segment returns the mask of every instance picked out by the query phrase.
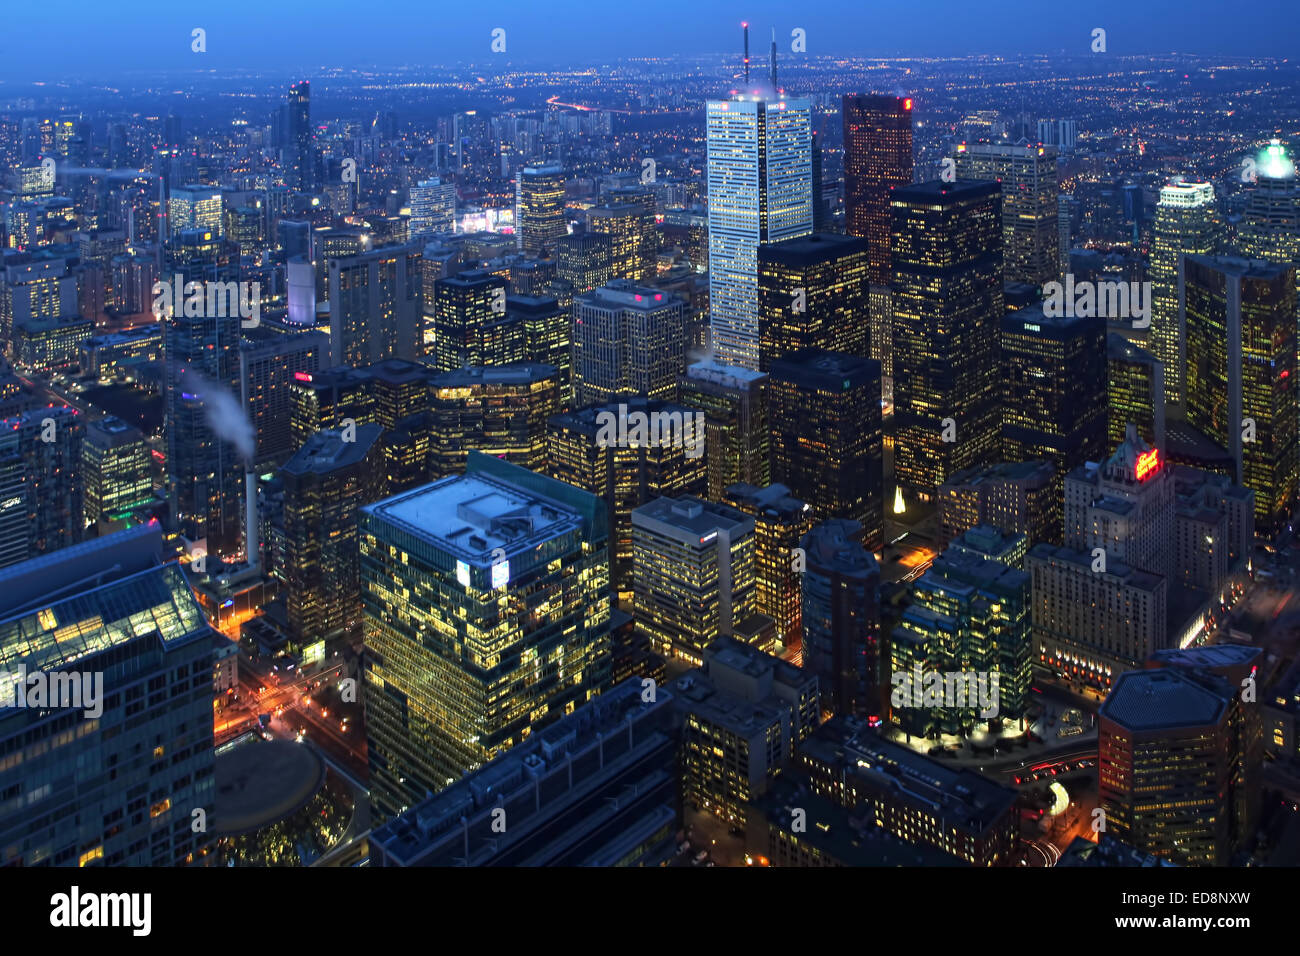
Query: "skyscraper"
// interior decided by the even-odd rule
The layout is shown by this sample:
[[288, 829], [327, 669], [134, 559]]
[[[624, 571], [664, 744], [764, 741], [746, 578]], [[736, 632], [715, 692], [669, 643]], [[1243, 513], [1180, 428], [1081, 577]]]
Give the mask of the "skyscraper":
[[736, 508], [691, 497], [656, 499], [631, 511], [636, 627], [648, 636], [652, 650], [666, 658], [678, 658], [700, 665], [706, 648], [719, 637], [739, 636], [749, 618], [756, 613], [756, 584], [754, 520]]
[[518, 239], [518, 247], [526, 256], [540, 258], [549, 253], [557, 240], [566, 235], [568, 230], [565, 212], [564, 193], [565, 176], [563, 168], [557, 165], [526, 166], [519, 173], [517, 207], [515, 220]]
[[943, 733], [969, 735], [977, 723], [984, 720], [1013, 721], [1023, 716], [1029, 695], [1031, 639], [1030, 618], [1030, 577], [1025, 572], [976, 552], [949, 547], [912, 586], [912, 600], [890, 638], [891, 676], [919, 672], [925, 673], [986, 675], [988, 682], [997, 674], [996, 690], [991, 696], [996, 711], [990, 715], [965, 695], [935, 707], [912, 698], [907, 706], [891, 708], [892, 721], [909, 734], [931, 737]]
[[466, 365], [496, 365], [515, 360], [514, 356], [503, 356], [493, 347], [499, 336], [494, 336], [490, 330], [507, 322], [507, 282], [503, 277], [487, 271], [475, 269], [435, 281], [432, 315], [433, 336], [432, 365], [440, 371], [452, 371]]
[[[556, 283], [559, 278], [559, 264], [556, 258], [532, 259], [513, 257], [509, 267], [509, 280], [511, 295], [529, 297], [554, 296]], [[429, 284], [434, 280], [453, 273], [458, 266], [460, 253], [449, 249], [441, 254], [435, 265], [438, 271], [430, 277], [430, 273], [426, 272], [426, 280]], [[430, 293], [428, 301], [433, 301]], [[431, 290], [431, 284], [425, 287]]]
[[913, 182], [912, 99], [907, 97], [851, 94], [844, 96], [842, 103], [845, 221], [846, 233], [867, 239], [870, 292], [869, 356], [880, 363], [887, 393], [893, 378], [891, 280], [890, 235], [891, 229], [890, 190]]
[[811, 171], [811, 103], [805, 99], [787, 99], [772, 91], [768, 95], [740, 94], [731, 99], [708, 101], [706, 108], [708, 164], [709, 264], [712, 341], [715, 357], [722, 363], [756, 369], [759, 365], [757, 246], [811, 233], [813, 219]]
[[562, 237], [555, 242], [554, 249], [558, 278], [571, 282], [576, 294], [585, 294], [608, 283], [613, 277], [611, 266], [611, 245], [609, 236], [595, 232], [582, 232]]
[[1238, 233], [1238, 245], [1243, 256], [1281, 264], [1300, 264], [1300, 181], [1296, 176], [1295, 166], [1278, 140], [1273, 140], [1256, 159], [1256, 179], [1249, 191], [1249, 198]]
[[171, 527], [204, 554], [228, 556], [237, 552], [242, 542], [243, 453], [231, 442], [232, 432], [219, 433], [214, 422], [230, 420], [222, 416], [222, 408], [240, 402], [239, 369], [240, 319], [238, 315], [219, 316], [171, 314], [161, 316], [167, 385], [164, 394], [164, 429], [167, 446], [167, 486]]
[[609, 244], [611, 274], [613, 278], [648, 284], [656, 277], [657, 236], [655, 230], [655, 202], [653, 194], [640, 189], [633, 191], [616, 191], [612, 194], [620, 197], [618, 201], [587, 210], [587, 226], [591, 233], [605, 236]]
[[1058, 196], [1057, 215], [1058, 255], [1059, 259], [1058, 266], [1059, 274], [1064, 275], [1070, 271], [1070, 262], [1069, 255], [1072, 243], [1072, 217], [1071, 212], [1074, 196], [1062, 193]]
[[[1001, 325], [1002, 389], [1001, 457], [1006, 461], [1048, 460], [1056, 469], [1056, 487], [1062, 491], [1065, 474], [1088, 461], [1099, 461], [1106, 453], [1107, 392], [1106, 325], [1103, 316], [1051, 317], [1040, 303], [1006, 315]], [[1055, 527], [1050, 540], [1058, 540], [1059, 526]], [[1060, 504], [1052, 510], [1060, 514]]]
[[871, 327], [869, 300], [869, 245], [866, 239], [828, 234], [812, 234], [778, 243], [758, 246], [760, 369], [769, 370], [772, 361], [804, 348], [816, 348], [868, 358]]
[[705, 413], [705, 455], [708, 476], [707, 499], [720, 502], [727, 487], [739, 481], [761, 486], [767, 485], [770, 477], [770, 426], [767, 376], [761, 372], [704, 361], [689, 365], [680, 381], [680, 404]]
[[593, 495], [486, 455], [472, 453], [465, 472], [363, 508], [360, 517], [362, 590], [368, 655], [364, 680], [373, 803], [380, 817], [390, 817], [501, 754], [607, 689], [609, 669], [608, 533], [604, 509]]
[[803, 535], [813, 526], [812, 506], [792, 496], [784, 485], [774, 484], [761, 487], [742, 482], [728, 486], [719, 500], [751, 516], [755, 522], [756, 549], [757, 611], [775, 620], [777, 638], [784, 647], [787, 655], [797, 655], [801, 639], [800, 562], [797, 552]]
[[819, 716], [819, 689], [816, 677], [785, 661], [770, 656], [735, 639], [722, 636], [704, 650], [702, 666], [679, 677], [671, 684], [680, 732], [679, 774], [683, 799], [734, 825], [745, 825], [752, 802], [766, 792], [779, 771], [790, 763], [797, 749], [816, 726]]
[[1092, 463], [1076, 468], [1065, 479], [1064, 546], [1091, 553], [1097, 547], [1105, 548], [1108, 559], [1121, 561], [1169, 580], [1173, 577], [1174, 507], [1175, 490], [1172, 472], [1153, 450], [1130, 427], [1121, 446], [1100, 464]]
[[890, 189], [910, 185], [913, 177], [912, 99], [899, 96], [846, 94], [842, 102], [844, 157], [844, 188], [847, 234], [865, 238], [868, 243], [869, 279], [872, 285], [888, 285], [891, 280], [890, 251], [891, 220], [890, 211]]
[[289, 144], [292, 157], [292, 184], [301, 191], [308, 191], [314, 186], [315, 160], [313, 149], [313, 134], [310, 121], [310, 83], [306, 79], [290, 86], [288, 97], [288, 128]]
[[560, 411], [558, 369], [537, 362], [493, 367], [469, 367], [436, 375], [431, 382], [430, 472], [433, 478], [462, 473], [471, 451], [475, 449], [536, 471], [544, 470], [546, 458], [547, 424], [551, 416]]
[[1059, 277], [1058, 183], [1055, 148], [1039, 145], [962, 144], [955, 147], [956, 176], [959, 181], [996, 181], [1001, 184], [1003, 241], [1003, 281], [1042, 285]]
[[411, 220], [409, 227], [409, 234], [412, 240], [423, 238], [439, 232], [454, 232], [457, 196], [455, 184], [436, 178], [420, 181], [410, 189]]
[[1037, 124], [1037, 140], [1044, 145], [1057, 147], [1059, 152], [1065, 153], [1074, 150], [1077, 135], [1077, 121], [1072, 119], [1048, 120], [1040, 120]]
[[4, 257], [0, 270], [0, 337], [7, 342], [12, 338], [15, 327], [36, 319], [53, 319], [78, 314], [77, 277], [72, 270], [78, 260], [70, 253], [61, 255], [45, 248], [26, 253], [10, 253]]
[[329, 283], [330, 333], [333, 364], [366, 365], [394, 358], [412, 360], [424, 354], [422, 319], [421, 243], [384, 247], [352, 256], [329, 260]]
[[862, 525], [851, 519], [832, 519], [814, 526], [799, 542], [808, 563], [802, 574], [802, 668], [817, 675], [823, 709], [835, 714], [863, 716], [881, 714], [879, 568], [877, 560], [861, 543]]
[[1165, 651], [1156, 655], [1146, 669], [1121, 674], [1097, 715], [1099, 804], [1106, 817], [1107, 832], [1128, 845], [1183, 866], [1233, 866], [1235, 854], [1256, 836], [1262, 755], [1258, 704], [1243, 701], [1242, 686], [1258, 667], [1262, 653], [1259, 648], [1229, 645]]
[[291, 385], [290, 433], [293, 447], [298, 449], [319, 430], [339, 426], [344, 419], [351, 418], [357, 425], [376, 421], [372, 385], [368, 369], [355, 369], [349, 366], [336, 366], [319, 372], [296, 374]]
[[614, 280], [605, 286], [575, 298], [573, 308], [574, 322], [573, 363], [575, 402], [579, 406], [608, 401], [621, 394], [635, 394], [653, 398], [673, 398], [685, 364], [686, 303], [680, 297], [624, 280]]
[[0, 421], [0, 494], [5, 495], [0, 505], [0, 567], [61, 549], [82, 541], [84, 525], [83, 480], [81, 465], [85, 428], [80, 412], [67, 406], [34, 408]]
[[976, 526], [986, 525], [1008, 535], [1023, 534], [1032, 542], [1050, 541], [1054, 527], [1059, 530], [1060, 484], [1054, 467], [1047, 461], [1003, 462], [961, 470], [949, 476], [937, 492], [940, 523], [940, 542], [946, 544]]
[[824, 184], [824, 167], [822, 143], [818, 138], [818, 133], [814, 132], [811, 149], [812, 163], [813, 211], [813, 231], [817, 233], [831, 233], [833, 216], [830, 207], [832, 200], [828, 201]]
[[773, 480], [787, 486], [795, 496], [811, 505], [818, 521], [834, 517], [851, 518], [862, 523], [864, 544], [873, 551], [884, 544], [883, 442], [879, 363], [866, 358], [810, 349], [773, 361], [769, 379]]
[[256, 454], [253, 464], [280, 463], [298, 449], [292, 438], [292, 385], [299, 373], [314, 374], [329, 357], [329, 337], [322, 331], [291, 331], [264, 324], [245, 331], [239, 354], [240, 400], [256, 433]]
[[1068, 682], [1107, 691], [1120, 673], [1136, 666], [1168, 643], [1168, 600], [1175, 560], [1175, 485], [1168, 464], [1129, 427], [1124, 441], [1104, 463], [1076, 468], [1066, 479], [1063, 548], [1041, 543], [1031, 548], [1025, 562], [1032, 581], [1034, 642], [1038, 668]]
[[92, 525], [101, 520], [107, 521], [151, 500], [153, 496], [153, 482], [150, 449], [141, 431], [115, 416], [107, 416], [86, 425], [79, 466], [83, 484], [83, 508], [85, 525]]
[[1002, 271], [1002, 223], [999, 185], [991, 182], [933, 182], [893, 190], [891, 231], [895, 429], [895, 478], [904, 496], [928, 501], [942, 482], [955, 471], [996, 460], [999, 454], [998, 341], [1003, 312]]
[[592, 406], [553, 416], [548, 424], [546, 467], [549, 476], [598, 496], [604, 508], [610, 533], [611, 581], [620, 600], [630, 601], [632, 584], [632, 535], [630, 513], [637, 507], [657, 497], [702, 496], [707, 489], [706, 462], [702, 447], [691, 448], [669, 440], [639, 442], [603, 440], [601, 420], [638, 415], [686, 420], [694, 411], [679, 404], [624, 395], [610, 404]]
[[380, 437], [383, 430], [378, 424], [362, 424], [349, 434], [340, 429], [319, 430], [278, 472], [284, 487], [285, 582], [286, 608], [291, 639], [304, 646], [337, 634], [359, 635], [361, 627], [360, 558], [357, 524], [360, 508], [379, 500], [385, 493]]
[[[0, 573], [0, 669], [6, 677], [0, 696], [0, 749], [12, 756], [0, 765], [0, 788], [16, 796], [0, 804], [0, 866], [180, 866], [192, 862], [210, 844], [212, 835], [193, 825], [199, 808], [210, 818], [216, 796], [213, 778], [213, 632], [177, 564], [161, 564], [163, 545], [160, 527], [152, 522], [7, 568]], [[73, 699], [73, 706], [33, 706], [17, 696], [43, 678], [52, 691], [54, 679], [69, 680], [79, 691], [94, 679], [97, 701]]]
[[1163, 454], [1165, 450], [1165, 394], [1163, 365], [1149, 352], [1131, 343], [1119, 334], [1109, 333], [1107, 337], [1108, 367], [1106, 376], [1108, 419], [1106, 449], [1111, 449], [1122, 443], [1128, 423], [1136, 424], [1140, 437]]
[[[629, 185], [625, 184], [609, 189], [603, 193], [606, 209], [634, 208], [639, 215], [635, 225], [636, 241], [633, 262], [629, 277], [634, 281], [653, 282], [658, 271], [657, 258], [659, 249], [658, 220], [659, 202], [654, 187], [650, 185]], [[618, 269], [616, 253], [614, 268]], [[616, 270], [615, 277], [619, 277]]]
[[195, 229], [221, 237], [223, 229], [223, 198], [220, 188], [195, 184], [181, 186], [173, 186], [170, 191], [168, 206], [168, 216], [173, 237], [185, 230]]
[[1163, 367], [1166, 406], [1181, 406], [1184, 401], [1183, 392], [1186, 366], [1185, 335], [1180, 294], [1183, 256], [1216, 253], [1221, 240], [1221, 225], [1218, 217], [1213, 184], [1180, 181], [1167, 184], [1161, 189], [1154, 220], [1150, 267], [1152, 322], [1150, 336], [1151, 352]]
[[571, 407], [573, 398], [572, 349], [573, 323], [570, 308], [563, 306], [553, 296], [509, 295], [507, 299], [507, 318], [522, 328], [525, 347], [524, 354], [527, 362], [552, 366], [556, 371], [558, 391], [558, 409]]
[[1296, 287], [1295, 266], [1214, 256], [1184, 257], [1180, 294], [1186, 331], [1186, 393], [1187, 421], [1229, 452], [1236, 463], [1236, 482], [1254, 492], [1256, 533], [1272, 539], [1287, 523], [1296, 505], [1298, 466]]

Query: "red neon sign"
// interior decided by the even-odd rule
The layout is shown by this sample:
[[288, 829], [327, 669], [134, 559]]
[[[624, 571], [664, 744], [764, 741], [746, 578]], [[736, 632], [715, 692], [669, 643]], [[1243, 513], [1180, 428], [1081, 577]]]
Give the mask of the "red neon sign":
[[907, 97], [904, 101], [904, 110], [912, 110], [912, 99]]
[[1138, 481], [1144, 481], [1159, 469], [1158, 451], [1155, 448], [1139, 455], [1136, 467], [1136, 476]]

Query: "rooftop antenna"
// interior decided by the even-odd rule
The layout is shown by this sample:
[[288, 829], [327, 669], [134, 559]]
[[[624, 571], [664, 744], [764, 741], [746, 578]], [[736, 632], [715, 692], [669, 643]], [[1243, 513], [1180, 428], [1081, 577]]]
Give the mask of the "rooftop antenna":
[[775, 30], [773, 26], [771, 33], [771, 83], [774, 91], [776, 90], [777, 84], [776, 49]]
[[748, 86], [749, 80], [749, 47], [748, 26], [748, 22], [742, 22], [744, 37], [744, 71], [745, 85]]

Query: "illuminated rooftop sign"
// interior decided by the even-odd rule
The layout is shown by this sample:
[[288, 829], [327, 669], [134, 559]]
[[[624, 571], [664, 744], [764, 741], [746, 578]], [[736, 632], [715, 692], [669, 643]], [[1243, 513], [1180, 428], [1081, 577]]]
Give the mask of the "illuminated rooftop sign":
[[1158, 457], [1158, 453], [1156, 448], [1139, 455], [1136, 467], [1136, 476], [1138, 481], [1144, 481], [1158, 471], [1160, 467]]

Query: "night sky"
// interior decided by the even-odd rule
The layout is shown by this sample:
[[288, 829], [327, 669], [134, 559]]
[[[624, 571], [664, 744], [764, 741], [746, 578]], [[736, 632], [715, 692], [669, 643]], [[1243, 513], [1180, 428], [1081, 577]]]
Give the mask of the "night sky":
[[[450, 64], [486, 61], [565, 65], [608, 61], [624, 57], [726, 52], [739, 47], [739, 21], [750, 21], [755, 49], [765, 54], [774, 25], [782, 52], [789, 51], [791, 29], [805, 29], [809, 53], [866, 55], [951, 56], [975, 53], [1089, 55], [1093, 27], [1106, 28], [1109, 54], [1184, 53], [1277, 56], [1295, 55], [1300, 31], [1293, 0], [1262, 0], [1241, 5], [1217, 0], [1103, 0], [1093, 3], [1060, 3], [1053, 0], [919, 0], [817, 0], [813, 3], [765, 0], [618, 0], [500, 0], [450, 3], [445, 0], [379, 0], [375, 2], [228, 0], [214, 4], [64, 0], [6, 4], [0, 44], [0, 79], [14, 81], [117, 76], [130, 71], [249, 69], [307, 70], [321, 66]], [[507, 30], [507, 53], [496, 60], [489, 49], [492, 29]], [[191, 29], [207, 29], [207, 53], [201, 58], [190, 50]]]

